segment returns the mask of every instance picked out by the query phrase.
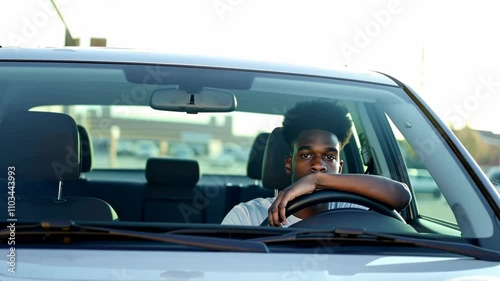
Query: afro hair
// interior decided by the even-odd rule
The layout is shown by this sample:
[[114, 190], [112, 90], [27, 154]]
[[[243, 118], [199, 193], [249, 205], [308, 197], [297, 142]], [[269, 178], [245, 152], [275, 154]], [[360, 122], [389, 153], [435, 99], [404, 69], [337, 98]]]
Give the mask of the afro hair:
[[334, 134], [339, 140], [341, 149], [347, 144], [352, 134], [352, 122], [348, 115], [348, 112], [346, 108], [328, 100], [316, 100], [312, 101], [302, 102], [296, 104], [295, 107], [288, 110], [284, 117], [283, 126], [283, 135], [286, 142], [292, 147], [294, 142], [302, 131], [314, 129], [327, 131]]

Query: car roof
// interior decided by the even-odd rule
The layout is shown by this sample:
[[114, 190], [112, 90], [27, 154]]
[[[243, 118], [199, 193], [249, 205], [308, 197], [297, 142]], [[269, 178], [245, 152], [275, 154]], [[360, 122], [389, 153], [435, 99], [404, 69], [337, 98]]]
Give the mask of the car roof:
[[184, 66], [197, 66], [218, 68], [260, 71], [278, 73], [297, 74], [360, 81], [391, 86], [399, 86], [396, 82], [387, 76], [383, 74], [373, 71], [354, 71], [347, 68], [343, 69], [318, 67], [308, 65], [292, 64], [227, 57], [177, 54], [154, 50], [118, 49], [120, 48], [92, 48], [74, 47], [52, 48], [0, 48], [0, 61], [44, 61], [87, 62], [129, 63], [140, 64], [162, 64]]

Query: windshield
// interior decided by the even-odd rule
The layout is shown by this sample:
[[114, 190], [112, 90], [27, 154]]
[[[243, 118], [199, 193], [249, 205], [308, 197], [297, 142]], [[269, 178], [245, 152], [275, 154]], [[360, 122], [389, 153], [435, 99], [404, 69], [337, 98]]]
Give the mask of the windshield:
[[[275, 191], [287, 188], [276, 181], [269, 185], [265, 175], [267, 166], [271, 165], [288, 180], [297, 180], [286, 173], [288, 168], [294, 175], [296, 162], [287, 162], [294, 148], [284, 145], [286, 154], [277, 161], [265, 156], [269, 147], [268, 136], [287, 124], [284, 115], [298, 104], [310, 102], [334, 103], [346, 109], [346, 118], [352, 122], [352, 132], [347, 145], [338, 146], [341, 175], [364, 175], [381, 177], [408, 187], [412, 200], [401, 209], [395, 208], [398, 215], [385, 214], [401, 220], [416, 234], [436, 234], [466, 238], [488, 238], [494, 234], [492, 211], [459, 154], [450, 145], [449, 136], [429, 118], [425, 105], [416, 103], [406, 90], [382, 75], [375, 77], [344, 73], [341, 78], [214, 68], [119, 63], [33, 62], [1, 62], [0, 67], [0, 99], [3, 135], [2, 153], [9, 156], [2, 163], [4, 186], [11, 188], [5, 194], [4, 221], [15, 219], [17, 223], [71, 219], [78, 222], [108, 222], [115, 225], [131, 223], [147, 226], [153, 224], [203, 224], [225, 227], [224, 219], [234, 207], [253, 200], [274, 200]], [[160, 89], [172, 89], [195, 96], [202, 88], [230, 92], [237, 102], [236, 110], [227, 112], [202, 112], [195, 114], [157, 110], [150, 106], [152, 93]], [[74, 122], [79, 134], [63, 130], [68, 122]], [[299, 159], [306, 159], [317, 152], [312, 149]], [[375, 223], [364, 225], [360, 222], [356, 227], [376, 228]], [[389, 228], [385, 232], [399, 233], [403, 228]], [[337, 120], [321, 120], [321, 124], [335, 123]], [[67, 202], [77, 202], [69, 212]], [[329, 202], [330, 210], [336, 201], [332, 198]], [[359, 198], [349, 203], [363, 204]], [[378, 209], [370, 205], [363, 209]]]

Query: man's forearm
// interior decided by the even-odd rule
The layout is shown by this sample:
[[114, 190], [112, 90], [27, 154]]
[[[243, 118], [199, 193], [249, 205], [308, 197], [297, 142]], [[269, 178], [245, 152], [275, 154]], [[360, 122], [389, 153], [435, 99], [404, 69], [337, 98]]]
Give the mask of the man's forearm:
[[355, 193], [375, 200], [383, 203], [397, 210], [401, 210], [407, 206], [411, 200], [411, 194], [407, 186], [404, 184], [385, 177], [372, 175], [350, 174], [333, 174], [315, 173], [310, 176], [315, 176], [316, 185], [318, 189], [332, 189]]

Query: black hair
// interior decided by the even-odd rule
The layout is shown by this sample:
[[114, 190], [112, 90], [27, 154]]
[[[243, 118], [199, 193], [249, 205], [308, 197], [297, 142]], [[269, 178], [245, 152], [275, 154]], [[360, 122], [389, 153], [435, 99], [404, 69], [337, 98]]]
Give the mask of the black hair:
[[309, 101], [297, 103], [294, 108], [292, 108], [285, 113], [283, 124], [283, 135], [285, 140], [289, 145], [291, 147], [301, 132], [307, 130], [315, 129], [327, 131], [334, 134], [340, 142], [340, 148], [342, 149], [348, 142], [352, 134], [352, 122], [348, 115], [348, 112], [346, 108], [328, 100], [312, 100], [314, 101]]

